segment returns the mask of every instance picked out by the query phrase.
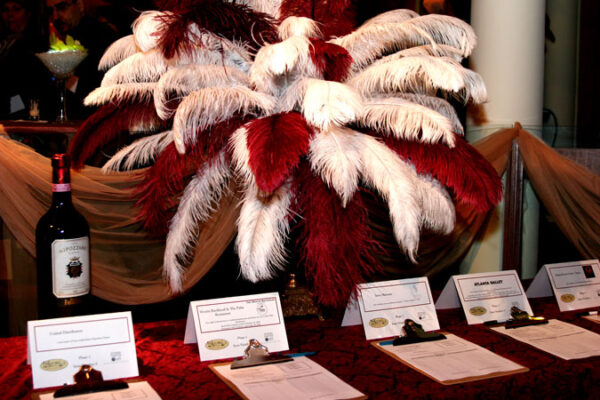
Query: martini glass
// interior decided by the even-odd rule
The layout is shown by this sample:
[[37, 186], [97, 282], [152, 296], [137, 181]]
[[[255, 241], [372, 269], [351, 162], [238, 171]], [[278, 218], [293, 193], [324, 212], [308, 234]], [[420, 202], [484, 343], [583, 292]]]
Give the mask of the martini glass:
[[59, 113], [56, 121], [62, 123], [67, 121], [66, 108], [66, 88], [65, 83], [67, 78], [71, 76], [76, 67], [80, 64], [87, 55], [87, 51], [78, 50], [52, 51], [42, 52], [44, 53], [36, 53], [36, 55], [53, 75], [56, 79], [59, 91]]

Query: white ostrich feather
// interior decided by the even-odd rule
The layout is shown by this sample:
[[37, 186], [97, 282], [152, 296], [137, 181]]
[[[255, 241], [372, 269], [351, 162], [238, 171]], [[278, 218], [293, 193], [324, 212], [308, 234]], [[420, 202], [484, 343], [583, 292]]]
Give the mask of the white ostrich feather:
[[145, 52], [136, 53], [125, 59], [106, 72], [100, 86], [108, 86], [116, 84], [140, 82], [156, 82], [170, 68], [183, 65], [198, 64], [229, 66], [248, 72], [250, 64], [250, 56], [248, 50], [238, 44], [211, 34], [203, 34], [207, 44], [197, 48], [191, 52], [184, 52], [167, 61], [159, 49], [155, 48]]
[[422, 226], [433, 231], [448, 235], [454, 229], [455, 221], [455, 207], [450, 197], [445, 189], [435, 179], [422, 175], [418, 175], [419, 181], [419, 192], [423, 209], [422, 222]]
[[146, 102], [151, 101], [156, 85], [153, 81], [146, 83], [131, 83], [99, 87], [93, 90], [84, 100], [84, 105], [89, 106], [96, 106], [108, 103], [116, 103], [132, 101]]
[[396, 138], [429, 143], [436, 143], [441, 141], [452, 148], [455, 144], [455, 138], [451, 121], [441, 114], [427, 107], [397, 98], [370, 98], [365, 104], [357, 121], [362, 125], [385, 135], [390, 134]]
[[412, 18], [419, 17], [418, 13], [412, 10], [408, 9], [396, 9], [379, 14], [365, 21], [361, 26], [362, 27], [373, 24], [377, 24], [396, 23], [403, 22], [407, 20]]
[[256, 185], [254, 176], [249, 166], [249, 152], [247, 144], [247, 127], [244, 125], [236, 130], [231, 136], [229, 140], [229, 145], [231, 149], [232, 157], [232, 164], [237, 176], [239, 177], [245, 187], [249, 187], [253, 185]]
[[157, 113], [161, 119], [165, 120], [171, 117], [175, 111], [173, 107], [169, 107], [169, 102], [184, 97], [193, 91], [203, 88], [209, 87], [228, 86], [249, 86], [249, 81], [247, 75], [237, 69], [232, 67], [212, 65], [184, 65], [170, 69], [160, 78], [154, 92], [154, 102]]
[[353, 59], [353, 70], [361, 69], [384, 54], [411, 47], [428, 44], [444, 44], [457, 48], [465, 58], [470, 55], [476, 44], [476, 37], [471, 27], [465, 22], [453, 17], [432, 14], [409, 19], [399, 23], [379, 23], [362, 26], [350, 34], [331, 40], [329, 42], [342, 46], [349, 52]]
[[261, 198], [258, 187], [254, 184], [246, 189], [237, 223], [238, 227], [238, 234], [236, 240], [236, 247], [240, 262], [242, 276], [252, 282], [268, 279], [273, 277], [277, 269], [281, 269], [286, 259], [285, 243], [289, 232], [289, 224], [288, 217], [292, 194], [290, 182], [286, 182], [267, 198]]
[[139, 139], [127, 146], [121, 149], [108, 160], [102, 168], [105, 173], [112, 171], [131, 170], [140, 165], [146, 165], [154, 161], [159, 154], [173, 141], [172, 131], [169, 130], [164, 132]]
[[278, 27], [278, 32], [280, 39], [284, 40], [294, 36], [302, 36], [310, 38], [322, 38], [322, 33], [317, 22], [307, 17], [302, 17], [292, 16], [283, 20]]
[[[197, 24], [190, 24], [189, 31], [189, 35], [195, 44], [195, 50], [190, 54], [186, 54], [190, 52], [181, 52], [175, 61], [177, 65], [192, 64], [209, 64], [233, 66], [245, 72], [248, 72], [252, 58], [247, 46], [240, 42], [232, 41], [213, 33], [200, 28]], [[203, 59], [207, 57], [206, 52], [212, 53], [210, 57], [210, 62], [204, 62]]]
[[110, 68], [127, 58], [140, 51], [140, 50], [137, 46], [133, 35], [127, 35], [115, 41], [107, 48], [99, 62], [98, 69], [102, 71]]
[[302, 105], [302, 113], [309, 124], [316, 126], [323, 130], [327, 129], [331, 125], [336, 125], [340, 126], [356, 120], [357, 116], [360, 115], [363, 102], [361, 95], [350, 86], [337, 82], [312, 79], [308, 79], [306, 83], [306, 88]]
[[320, 175], [324, 182], [335, 190], [340, 197], [344, 207], [352, 198], [357, 188], [362, 168], [361, 157], [361, 148], [362, 142], [357, 139], [358, 133], [350, 129], [342, 127], [332, 126], [328, 129], [320, 132], [310, 141], [308, 157], [311, 167], [315, 173]]
[[294, 36], [275, 44], [267, 45], [261, 48], [256, 55], [254, 62], [250, 70], [250, 81], [257, 89], [263, 92], [275, 95], [280, 95], [290, 84], [294, 82], [300, 77], [320, 77], [321, 75], [312, 61], [309, 50], [310, 46], [310, 42], [308, 38], [301, 36]]
[[136, 53], [125, 59], [107, 71], [104, 76], [101, 83], [101, 87], [104, 87], [118, 84], [144, 82], [156, 82], [167, 69], [167, 63], [162, 54], [158, 49], [153, 49], [149, 51]]
[[157, 46], [158, 37], [157, 32], [161, 24], [162, 24], [161, 17], [168, 15], [170, 13], [153, 10], [151, 11], [143, 11], [138, 18], [133, 22], [132, 27], [133, 33], [137, 46], [144, 52], [154, 48]]
[[413, 47], [399, 51], [390, 55], [381, 58], [371, 64], [372, 66], [394, 61], [406, 57], [423, 56], [444, 57], [448, 57], [460, 63], [463, 58], [462, 53], [457, 49], [451, 46], [440, 44], [434, 45], [425, 45]]
[[195, 242], [198, 230], [198, 224], [207, 220], [215, 211], [221, 199], [222, 194], [227, 188], [226, 184], [230, 176], [230, 171], [226, 162], [224, 152], [220, 152], [215, 158], [201, 167], [186, 187], [176, 213], [170, 223], [168, 235], [166, 241], [163, 263], [163, 273], [170, 285], [173, 292], [178, 293], [182, 291], [182, 282], [186, 264], [193, 256]]
[[280, 17], [280, 7], [283, 0], [225, 0], [231, 2], [235, 2], [246, 5], [255, 11], [265, 13], [269, 15], [277, 21]]
[[173, 128], [175, 145], [181, 154], [185, 153], [185, 144], [194, 143], [198, 134], [207, 128], [213, 125], [229, 119], [237, 113], [244, 115], [251, 115], [255, 116], [272, 114], [276, 104], [276, 99], [266, 94], [254, 91], [246, 87], [238, 86], [234, 87], [208, 88], [195, 91], [185, 97], [178, 107], [174, 117]]
[[391, 96], [409, 101], [427, 107], [436, 111], [448, 118], [452, 124], [452, 131], [458, 134], [463, 134], [463, 128], [455, 109], [449, 102], [442, 98], [422, 94], [404, 93], [396, 93]]
[[416, 172], [385, 145], [372, 137], [360, 134], [357, 138], [361, 141], [362, 178], [365, 183], [377, 191], [388, 204], [390, 215], [395, 237], [399, 245], [414, 263], [418, 248], [422, 216], [421, 197], [418, 191], [418, 178]]
[[461, 96], [466, 103], [470, 98], [477, 103], [485, 101], [487, 95], [483, 82], [477, 74], [464, 68], [458, 62], [446, 57], [415, 56], [402, 58], [397, 60], [368, 67], [347, 82], [350, 86], [354, 87], [364, 95], [370, 95], [389, 92], [414, 92], [426, 94], [435, 94], [438, 89], [450, 92], [456, 96]]
[[282, 112], [299, 111], [306, 92], [308, 86], [312, 79], [313, 78], [299, 78], [289, 85], [282, 93], [278, 100], [277, 107], [277, 112]]

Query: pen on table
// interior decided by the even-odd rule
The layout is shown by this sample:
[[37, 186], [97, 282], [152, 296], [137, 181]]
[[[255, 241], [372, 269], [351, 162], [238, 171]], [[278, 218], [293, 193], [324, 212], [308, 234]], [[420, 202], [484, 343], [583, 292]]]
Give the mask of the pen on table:
[[394, 341], [393, 338], [392, 340], [388, 340], [379, 342], [379, 345], [383, 346], [388, 345], [392, 345]]
[[585, 312], [581, 312], [576, 314], [578, 317], [583, 316], [593, 316], [598, 315], [598, 311], [589, 311]]
[[308, 352], [296, 353], [290, 354], [287, 356], [294, 358], [298, 357], [307, 356], [316, 355], [316, 352], [312, 351], [314, 352]]

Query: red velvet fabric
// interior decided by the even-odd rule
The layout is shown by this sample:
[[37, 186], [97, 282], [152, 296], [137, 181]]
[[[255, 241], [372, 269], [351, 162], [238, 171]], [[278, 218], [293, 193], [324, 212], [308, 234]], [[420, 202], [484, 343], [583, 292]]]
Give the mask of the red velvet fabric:
[[[461, 310], [438, 311], [441, 328], [472, 341], [529, 368], [530, 372], [503, 377], [449, 386], [443, 386], [398, 362], [371, 346], [366, 340], [361, 326], [341, 328], [339, 319], [331, 319], [321, 322], [316, 319], [288, 321], [286, 324], [291, 352], [318, 351], [311, 358], [330, 370], [346, 382], [375, 399], [425, 398], [432, 399], [512, 399], [597, 398], [598, 382], [600, 375], [600, 357], [571, 361], [565, 361], [492, 331], [483, 326], [468, 326]], [[185, 320], [134, 324], [140, 377], [148, 381], [163, 399], [236, 399], [237, 395], [208, 369], [209, 362], [200, 362], [197, 345], [183, 345]], [[0, 398], [8, 399], [30, 398], [32, 391], [31, 370], [26, 361], [26, 337], [0, 339], [1, 366], [0, 371]], [[531, 301], [535, 314], [562, 319], [600, 334], [600, 325], [579, 317], [574, 312], [560, 313], [553, 297], [538, 301]]]

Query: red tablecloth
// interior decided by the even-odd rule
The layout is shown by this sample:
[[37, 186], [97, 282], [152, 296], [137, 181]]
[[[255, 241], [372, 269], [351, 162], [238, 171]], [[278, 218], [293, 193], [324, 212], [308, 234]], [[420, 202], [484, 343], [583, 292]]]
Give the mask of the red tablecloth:
[[[600, 374], [600, 357], [571, 361], [565, 361], [491, 331], [483, 326], [468, 326], [460, 309], [438, 312], [442, 329], [456, 334], [529, 368], [530, 372], [449, 386], [441, 385], [398, 362], [371, 346], [366, 340], [361, 326], [341, 328], [339, 320], [320, 321], [316, 319], [287, 321], [286, 325], [290, 347], [293, 352], [317, 351], [313, 359], [359, 390], [376, 399], [420, 398], [437, 399], [459, 398], [464, 399], [512, 399], [597, 398]], [[183, 345], [185, 320], [176, 320], [134, 324], [140, 377], [148, 381], [163, 399], [236, 399], [237, 395], [208, 369], [209, 362], [200, 362], [197, 345]], [[1, 366], [0, 371], [0, 398], [7, 399], [30, 398], [32, 391], [31, 370], [26, 361], [26, 337], [0, 339]], [[535, 313], [560, 319], [600, 333], [600, 325], [577, 316], [575, 312], [559, 313], [554, 298], [531, 302]]]

